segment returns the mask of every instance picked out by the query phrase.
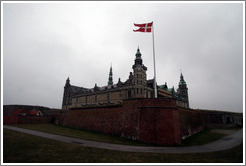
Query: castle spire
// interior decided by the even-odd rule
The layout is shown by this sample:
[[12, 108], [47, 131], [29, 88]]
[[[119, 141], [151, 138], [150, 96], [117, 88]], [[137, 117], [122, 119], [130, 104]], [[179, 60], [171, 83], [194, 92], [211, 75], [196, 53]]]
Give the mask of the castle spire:
[[135, 65], [142, 65], [142, 60], [140, 50], [138, 46], [137, 53], [135, 55], [136, 59], [135, 60]]
[[69, 76], [66, 81], [65, 87], [66, 85], [66, 87], [70, 86], [70, 81]]
[[184, 79], [182, 72], [181, 71], [179, 86], [178, 90], [179, 96], [183, 101], [184, 99], [187, 104], [187, 108], [189, 108], [189, 104], [188, 91], [187, 85]]
[[186, 85], [186, 82], [185, 82], [181, 71], [179, 86], [180, 85]]
[[110, 70], [109, 74], [108, 85], [113, 85], [113, 79], [112, 66], [112, 62], [111, 64]]

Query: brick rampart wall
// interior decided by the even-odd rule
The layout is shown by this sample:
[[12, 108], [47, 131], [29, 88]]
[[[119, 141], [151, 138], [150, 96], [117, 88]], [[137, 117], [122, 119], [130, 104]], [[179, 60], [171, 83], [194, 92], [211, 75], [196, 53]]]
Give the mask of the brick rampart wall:
[[140, 108], [140, 116], [139, 120], [140, 125], [139, 130], [139, 140], [143, 142], [150, 143], [167, 145], [180, 144], [180, 129], [179, 118], [178, 109], [174, 108], [156, 107], [144, 107]]
[[45, 117], [29, 116], [19, 116], [18, 123], [21, 124], [31, 124], [46, 123], [50, 123], [52, 118], [53, 117]]
[[156, 144], [167, 145], [180, 144], [180, 132], [179, 115], [175, 100], [169, 99], [137, 99], [131, 100], [124, 101], [123, 106], [108, 108], [95, 108], [75, 110], [68, 111], [67, 113], [60, 122], [62, 125], [67, 126], [90, 130], [117, 135], [137, 140], [148, 143], [152, 143]]
[[4, 115], [3, 118], [3, 124], [31, 124], [46, 123], [50, 123], [52, 118], [53, 117], [43, 117], [27, 116], [10, 116]]
[[201, 113], [198, 111], [177, 107], [175, 99], [168, 99], [160, 98], [158, 99], [142, 99], [126, 100], [123, 104], [115, 106], [103, 107], [90, 107], [72, 110], [62, 111], [64, 110], [44, 110], [45, 117], [23, 116], [4, 116], [4, 124], [13, 123], [54, 123], [76, 128], [83, 129], [120, 136], [152, 144], [167, 145], [181, 144], [181, 138], [185, 138], [203, 129], [203, 121], [201, 118]]
[[204, 129], [204, 125], [202, 116], [200, 112], [194, 110], [188, 109], [179, 108], [179, 114], [180, 128], [180, 132], [181, 138], [185, 139], [186, 138], [198, 132], [203, 130]]
[[47, 109], [45, 110], [49, 110], [49, 108], [41, 106], [37, 106], [23, 105], [3, 105], [3, 115], [7, 115], [8, 116], [13, 115], [13, 113], [19, 109], [28, 110], [36, 109], [37, 110], [42, 110], [40, 111]]
[[17, 124], [18, 123], [18, 119], [19, 117], [18, 116], [14, 116], [4, 115], [3, 118], [3, 124]]
[[204, 110], [195, 110], [199, 112], [200, 112], [202, 116], [203, 122], [207, 127], [228, 127], [243, 126], [243, 113], [229, 112], [222, 111]]

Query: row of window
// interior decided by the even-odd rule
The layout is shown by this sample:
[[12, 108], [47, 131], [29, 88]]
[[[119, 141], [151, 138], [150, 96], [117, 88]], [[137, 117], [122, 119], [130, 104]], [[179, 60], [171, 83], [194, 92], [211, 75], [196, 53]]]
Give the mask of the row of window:
[[141, 80], [137, 80], [133, 83], [136, 84], [143, 84], [147, 82], [142, 80]]
[[[132, 91], [133, 90], [125, 90], [125, 97], [122, 96], [122, 91], [117, 94], [119, 94], [118, 99], [121, 100], [130, 98], [134, 97], [134, 96], [143, 95], [146, 93], [146, 95], [145, 95], [147, 98], [151, 97], [151, 96], [150, 92], [147, 91], [145, 92], [143, 88], [137, 88]], [[89, 99], [91, 103], [92, 102], [96, 102], [94, 103], [100, 102], [101, 100], [99, 101], [98, 99], [98, 95], [93, 96], [95, 97], [89, 96], [84, 96], [84, 97], [83, 101], [79, 101], [79, 97], [75, 98], [73, 98], [73, 104], [82, 102], [83, 103], [87, 104]], [[110, 93], [105, 94], [108, 95], [103, 99], [106, 101], [110, 101], [111, 95]], [[66, 105], [70, 105], [72, 104], [71, 102], [71, 98], [66, 98]], [[132, 92], [133, 94], [133, 95], [132, 97]]]
[[143, 75], [145, 74], [136, 74], [137, 78], [144, 78]]
[[[98, 100], [98, 95], [95, 95], [94, 97], [94, 101], [97, 102]], [[84, 99], [85, 99], [85, 103], [87, 103], [88, 99], [88, 97], [92, 97], [90, 96], [85, 96]], [[107, 93], [107, 99], [105, 99], [109, 101], [110, 99], [110, 93]], [[79, 98], [75, 98], [75, 103], [78, 103]], [[119, 97], [121, 97], [121, 93], [119, 93]]]

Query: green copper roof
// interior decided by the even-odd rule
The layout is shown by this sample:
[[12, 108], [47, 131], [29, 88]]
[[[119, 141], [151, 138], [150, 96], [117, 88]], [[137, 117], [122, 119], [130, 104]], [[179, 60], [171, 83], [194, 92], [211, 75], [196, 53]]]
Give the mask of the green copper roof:
[[167, 89], [168, 87], [167, 88], [167, 83], [165, 81], [165, 84], [157, 86], [160, 87], [162, 89]]
[[170, 92], [174, 91], [174, 87], [173, 88], [169, 88], [166, 90]]
[[181, 73], [179, 85], [186, 85], [186, 82], [184, 80], [182, 73]]
[[109, 74], [108, 85], [113, 85], [113, 76], [112, 69], [112, 65], [111, 65]]
[[139, 49], [138, 47], [136, 55], [137, 57], [141, 57], [141, 54]]

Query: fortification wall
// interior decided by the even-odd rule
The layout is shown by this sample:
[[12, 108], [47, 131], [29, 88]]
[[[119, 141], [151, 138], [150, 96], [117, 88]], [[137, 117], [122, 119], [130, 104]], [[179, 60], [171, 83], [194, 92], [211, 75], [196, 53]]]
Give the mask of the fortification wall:
[[197, 111], [201, 113], [204, 125], [207, 127], [228, 127], [243, 126], [243, 113], [229, 112], [222, 111], [210, 110], [201, 110], [199, 109], [195, 111]]
[[46, 123], [51, 123], [52, 117], [48, 116], [50, 117], [45, 117], [29, 116], [12, 116], [4, 115], [3, 118], [3, 124], [31, 124]]
[[[79, 108], [72, 110], [55, 110], [53, 109], [43, 110], [44, 117], [26, 116], [14, 116], [4, 115], [4, 124], [17, 123], [53, 123], [76, 128], [89, 130], [107, 134], [116, 135], [152, 144], [167, 145], [171, 145], [180, 144], [182, 139], [202, 130], [203, 130], [203, 122], [201, 113], [199, 111], [182, 108], [177, 106], [176, 100], [172, 99], [159, 98], [157, 99], [140, 99], [126, 100], [121, 105], [109, 106], [99, 106]], [[11, 113], [13, 108], [11, 106]]]
[[18, 116], [4, 115], [3, 118], [3, 124], [18, 124], [18, 121], [19, 117]]
[[187, 109], [179, 108], [179, 112], [180, 130], [180, 134], [182, 139], [184, 139], [194, 134], [203, 130], [204, 130], [204, 125], [203, 118], [200, 112], [196, 111], [197, 110]]
[[12, 115], [13, 113], [14, 112], [19, 109], [28, 110], [36, 109], [37, 110], [42, 110], [40, 111], [44, 110], [48, 110], [51, 108], [41, 106], [37, 106], [25, 105], [3, 105], [3, 114], [6, 115]]
[[135, 99], [124, 101], [122, 106], [107, 108], [92, 108], [68, 111], [67, 114], [60, 119], [60, 124], [66, 126], [73, 127], [101, 132], [133, 139], [148, 143], [158, 144], [163, 145], [167, 145], [180, 144], [180, 132], [179, 115], [175, 100], [171, 99]]

